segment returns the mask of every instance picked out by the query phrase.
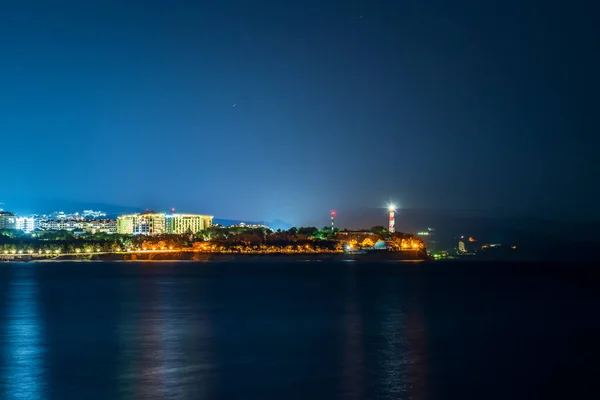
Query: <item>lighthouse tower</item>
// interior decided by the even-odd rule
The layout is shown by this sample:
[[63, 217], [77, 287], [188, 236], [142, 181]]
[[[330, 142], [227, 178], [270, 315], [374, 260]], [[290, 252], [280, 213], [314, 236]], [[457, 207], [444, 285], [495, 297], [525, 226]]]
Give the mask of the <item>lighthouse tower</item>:
[[388, 230], [389, 233], [394, 233], [395, 231], [395, 215], [396, 207], [393, 203], [388, 206], [389, 215]]

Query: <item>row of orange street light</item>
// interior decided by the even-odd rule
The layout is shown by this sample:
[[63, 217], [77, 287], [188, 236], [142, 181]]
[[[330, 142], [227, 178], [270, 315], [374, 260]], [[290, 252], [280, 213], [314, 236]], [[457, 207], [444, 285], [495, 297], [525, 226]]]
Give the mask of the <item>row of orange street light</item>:
[[[48, 255], [53, 254], [60, 254], [63, 252], [60, 250], [53, 250], [55, 251], [47, 250], [40, 250], [36, 252], [30, 249], [26, 253], [30, 255], [37, 254], [43, 255], [44, 254]], [[154, 247], [150, 249], [146, 248], [138, 249], [127, 249], [126, 252], [153, 251], [174, 251], [172, 246], [167, 249], [158, 249]], [[24, 254], [23, 250], [13, 250], [9, 251], [5, 250], [3, 253], [5, 255], [22, 255]], [[420, 248], [418, 243], [414, 243], [410, 247], [408, 244], [404, 243], [401, 248], [407, 248], [411, 247], [416, 249]], [[80, 254], [82, 251], [78, 248], [74, 250], [76, 254]], [[84, 253], [92, 253], [92, 249], [85, 249]], [[348, 244], [348, 249], [353, 249], [352, 244]], [[103, 251], [101, 249], [97, 249], [96, 253], [100, 253]], [[64, 254], [69, 254], [68, 252]]]
[[[146, 252], [153, 251], [179, 251], [174, 249], [172, 245], [167, 249], [158, 249], [157, 247], [147, 248], [146, 247], [142, 248], [134, 249], [129, 248], [125, 251], [130, 252], [138, 252], [142, 251]], [[30, 249], [26, 253], [30, 255], [36, 254], [43, 255], [60, 254], [63, 252], [60, 250], [53, 250], [55, 251], [47, 250], [40, 250], [36, 252]], [[6, 250], [2, 253], [5, 255], [20, 255], [24, 254], [23, 250]], [[416, 243], [412, 243], [410, 246], [408, 243], [403, 243], [402, 246], [403, 249], [407, 249], [411, 247], [414, 249], [418, 249], [420, 244]], [[76, 254], [80, 254], [82, 250], [78, 248], [74, 250]], [[84, 253], [92, 253], [92, 249], [84, 249]], [[349, 243], [347, 249], [353, 250], [353, 245]], [[102, 251], [99, 247], [96, 251], [97, 253], [101, 253]], [[70, 254], [69, 252], [64, 254]]]
[[[27, 250], [26, 254], [32, 255], [35, 254], [61, 254], [62, 252], [63, 251], [57, 249], [53, 251], [49, 250], [40, 250], [37, 252], [33, 250], [29, 249], [31, 250]], [[2, 253], [5, 255], [20, 255], [24, 254], [23, 250], [12, 250], [10, 251], [6, 250]], [[75, 249], [75, 253], [81, 253], [81, 249]], [[90, 249], [86, 249], [85, 251], [86, 253], [90, 253], [93, 251]], [[98, 253], [102, 250], [98, 249]]]
[[[42, 255], [45, 254], [49, 255], [52, 254], [62, 254], [62, 250], [43, 250], [35, 251], [30, 249], [25, 252], [22, 250], [16, 250], [7, 250], [3, 251], [2, 255], [20, 255], [27, 254], [31, 255], [38, 254]], [[127, 252], [148, 251], [168, 251], [166, 250], [172, 251], [175, 249], [171, 246], [167, 249], [158, 249], [154, 247], [150, 249], [145, 248], [139, 249], [127, 249]], [[77, 248], [74, 253], [78, 254], [83, 253], [81, 249]], [[92, 253], [92, 249], [85, 249], [84, 252], [87, 253]], [[97, 249], [96, 252], [101, 254], [102, 250], [101, 249]], [[64, 253], [67, 254], [73, 254], [71, 253]]]

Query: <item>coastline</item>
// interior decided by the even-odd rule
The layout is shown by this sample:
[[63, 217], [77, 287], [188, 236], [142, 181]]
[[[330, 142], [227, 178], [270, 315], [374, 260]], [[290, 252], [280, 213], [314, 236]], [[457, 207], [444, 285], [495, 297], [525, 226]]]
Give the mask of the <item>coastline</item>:
[[120, 253], [87, 255], [68, 255], [49, 258], [45, 257], [38, 258], [26, 255], [3, 260], [9, 262], [90, 262], [149, 261], [186, 261], [190, 262], [231, 261], [424, 261], [430, 259], [426, 254], [411, 252], [373, 252], [364, 254], [344, 253], [295, 253], [291, 254], [281, 253], [272, 253], [268, 254], [260, 253], [251, 254], [245, 253], [218, 253], [196, 252], [179, 252], [175, 253], [144, 253], [124, 254]]

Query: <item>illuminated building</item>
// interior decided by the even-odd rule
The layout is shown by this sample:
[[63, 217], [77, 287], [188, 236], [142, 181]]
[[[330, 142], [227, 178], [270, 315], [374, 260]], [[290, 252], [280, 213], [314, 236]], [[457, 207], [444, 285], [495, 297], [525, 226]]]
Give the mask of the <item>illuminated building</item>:
[[150, 235], [173, 234], [196, 233], [209, 227], [212, 226], [213, 216], [194, 214], [171, 214], [151, 212], [144, 213], [132, 214], [119, 216], [117, 220], [117, 233], [122, 234], [137, 234]]
[[87, 219], [95, 219], [104, 218], [107, 216], [105, 212], [101, 211], [87, 210], [83, 210], [82, 216]]
[[212, 225], [213, 216], [200, 215], [196, 214], [169, 214], [165, 216], [165, 227], [166, 233], [174, 234], [195, 233], [208, 228]]
[[[240, 222], [240, 223], [227, 226], [230, 228], [235, 228], [256, 229], [262, 229], [271, 230], [272, 232], [273, 229], [266, 225], [260, 224], [249, 224], [242, 222]], [[219, 225], [212, 225], [211, 223], [211, 226], [221, 226]]]
[[113, 219], [99, 219], [97, 220], [93, 220], [85, 221], [80, 223], [81, 229], [88, 233], [94, 234], [99, 233], [103, 233], [112, 234], [117, 233], [117, 221]]
[[117, 233], [122, 234], [131, 234], [138, 235], [136, 234], [149, 235], [158, 235], [166, 233], [165, 227], [166, 213], [145, 212], [143, 213], [132, 214], [119, 216], [117, 219]]
[[105, 233], [112, 234], [117, 232], [117, 221], [113, 219], [86, 220], [64, 219], [58, 220], [43, 220], [39, 222], [39, 228], [43, 230], [52, 231], [58, 231], [62, 230], [71, 231], [82, 231], [93, 234], [100, 233]]
[[28, 217], [17, 217], [16, 220], [16, 229], [19, 230], [23, 231], [24, 233], [28, 233], [32, 232], [35, 228], [35, 222], [34, 218]]
[[79, 228], [77, 221], [73, 220], [58, 219], [56, 220], [48, 220], [40, 221], [39, 225], [41, 230], [54, 231], [58, 231], [62, 230], [71, 231]]
[[16, 229], [16, 214], [11, 212], [1, 211], [0, 212], [0, 230], [5, 230]]
[[134, 228], [134, 219], [136, 219], [132, 216], [126, 215], [121, 216], [117, 217], [117, 233], [120, 234], [133, 234]]

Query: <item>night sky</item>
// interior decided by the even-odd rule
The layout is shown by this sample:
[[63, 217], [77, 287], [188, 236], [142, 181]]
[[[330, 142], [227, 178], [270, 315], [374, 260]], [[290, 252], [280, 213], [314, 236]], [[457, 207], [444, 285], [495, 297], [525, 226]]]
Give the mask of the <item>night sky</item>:
[[330, 209], [380, 207], [392, 198], [404, 208], [451, 209], [501, 209], [511, 213], [598, 218], [598, 203], [600, 87], [600, 7], [593, 1], [333, 1], [329, 0], [285, 1], [33, 1], [3, 1], [0, 16], [0, 128], [2, 161], [0, 199], [11, 210], [32, 199], [102, 203], [160, 210], [171, 209], [253, 220], [281, 219], [298, 225], [322, 213], [325, 225]]

